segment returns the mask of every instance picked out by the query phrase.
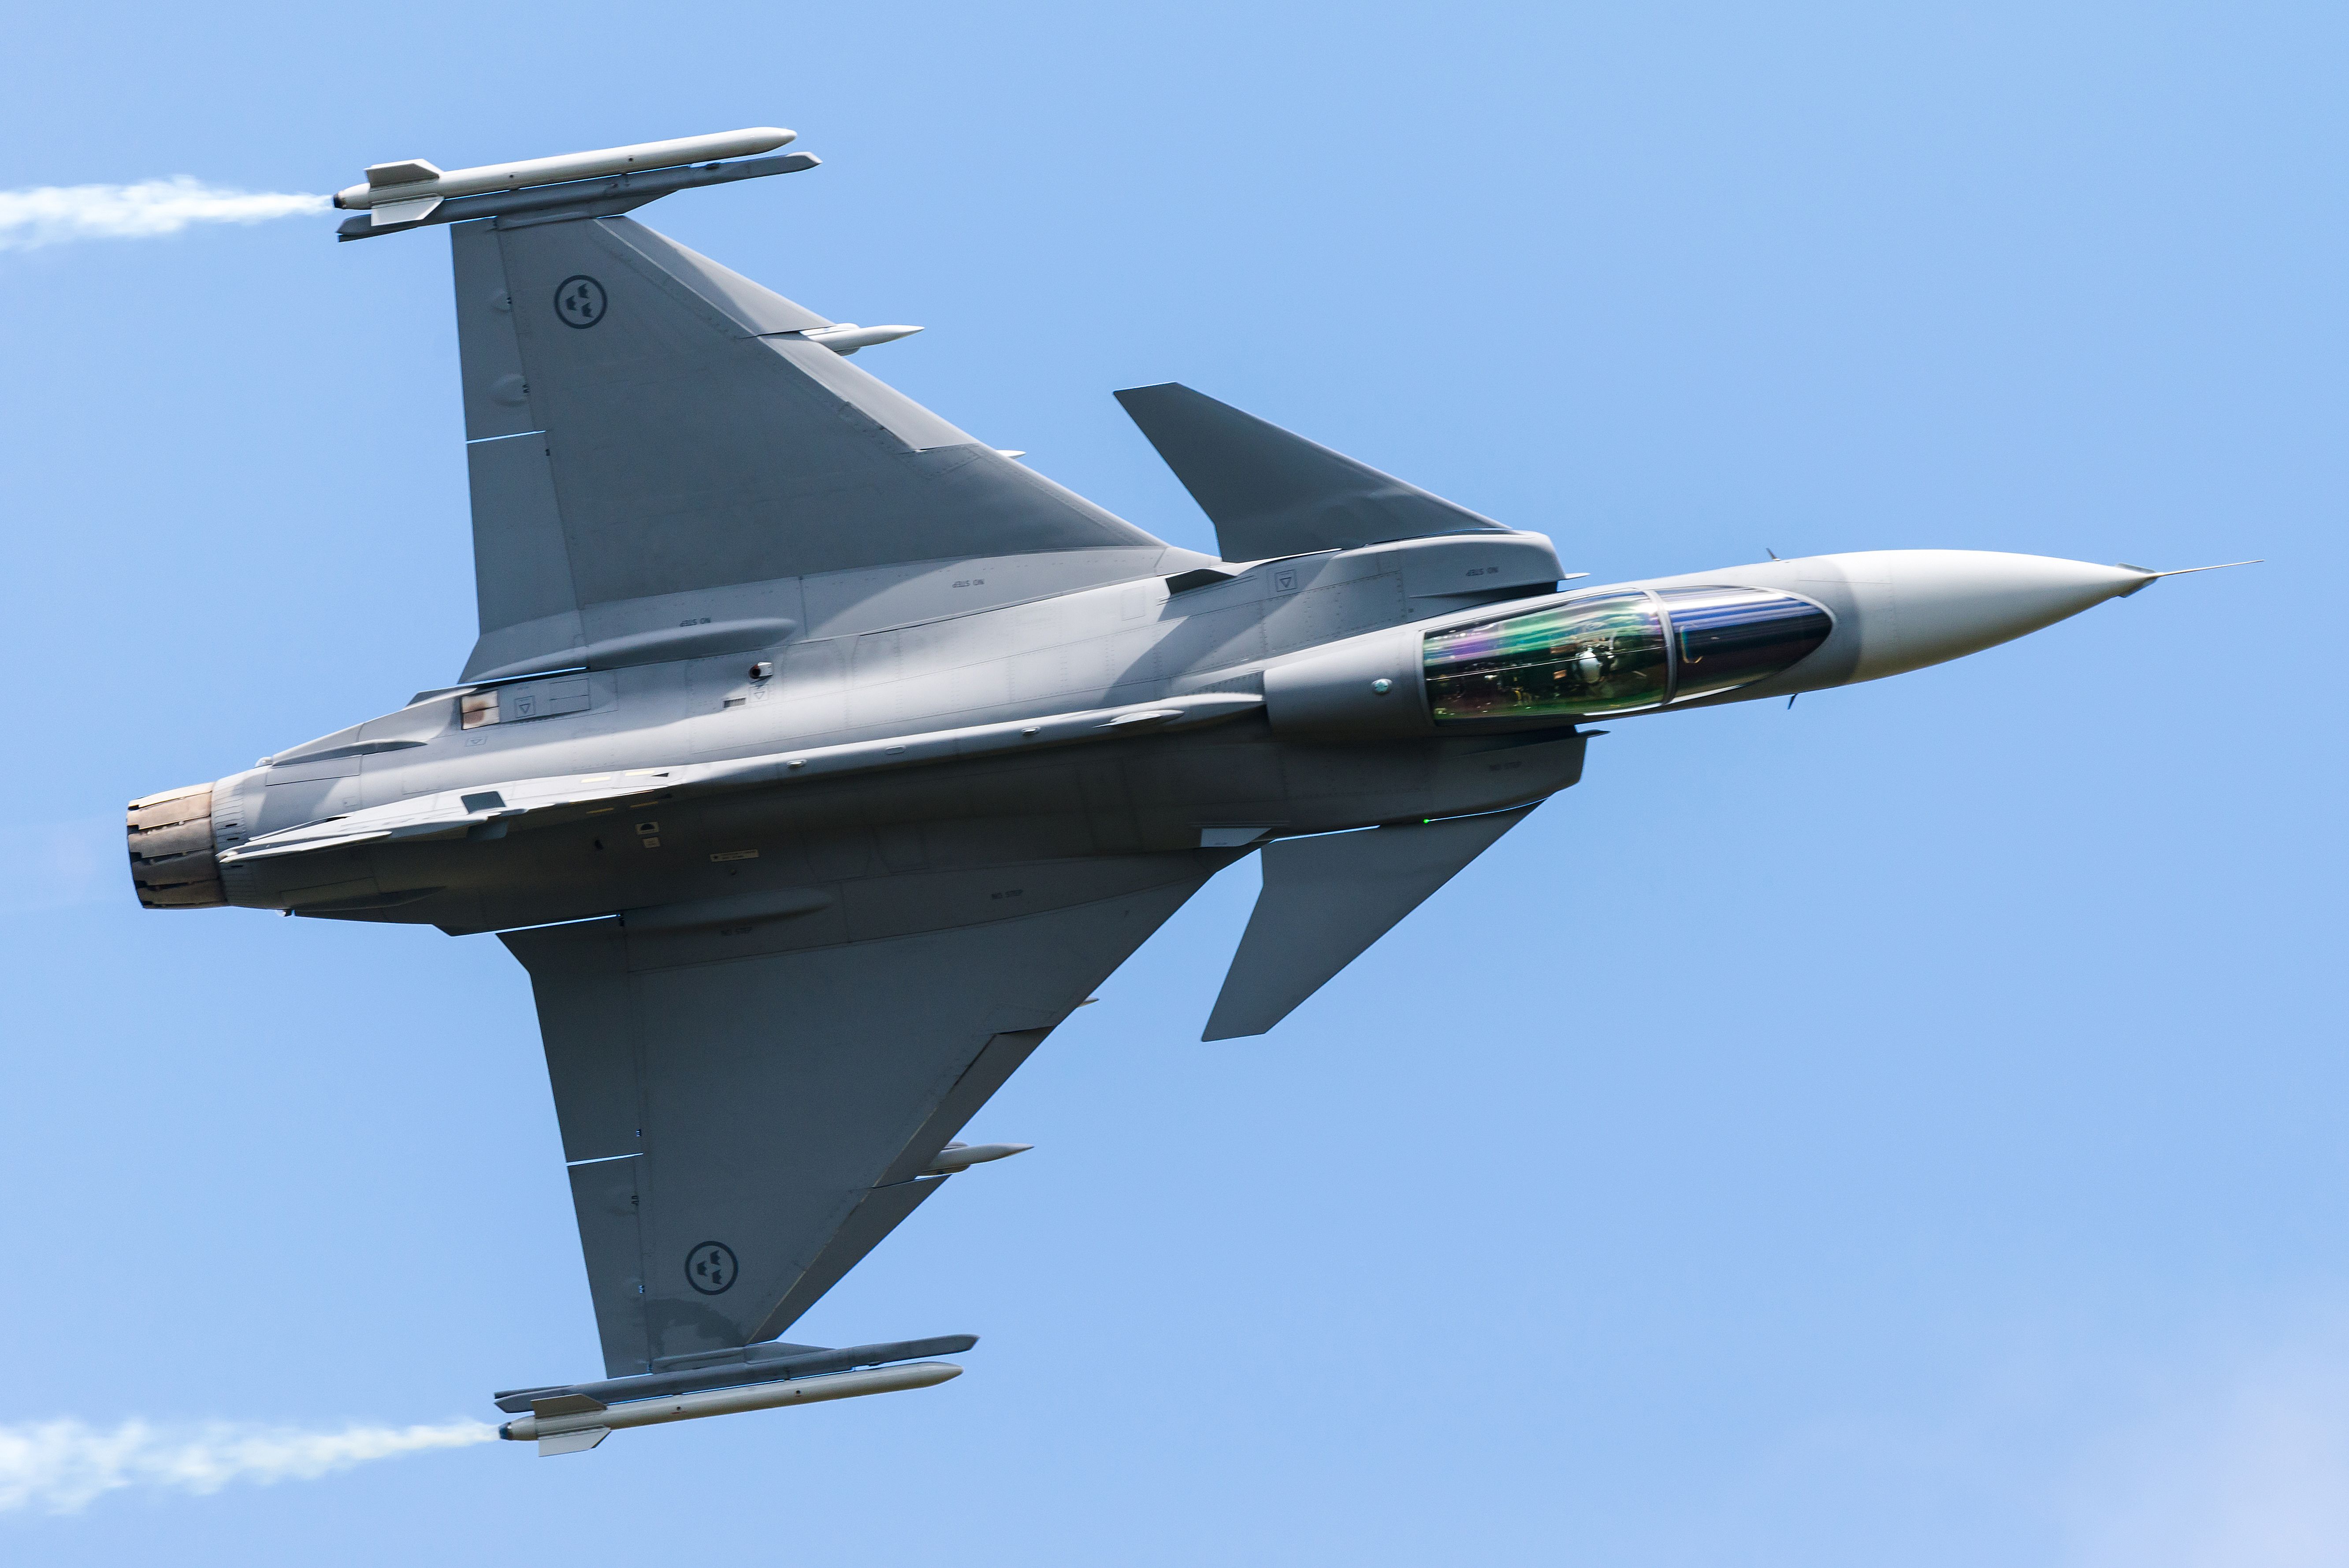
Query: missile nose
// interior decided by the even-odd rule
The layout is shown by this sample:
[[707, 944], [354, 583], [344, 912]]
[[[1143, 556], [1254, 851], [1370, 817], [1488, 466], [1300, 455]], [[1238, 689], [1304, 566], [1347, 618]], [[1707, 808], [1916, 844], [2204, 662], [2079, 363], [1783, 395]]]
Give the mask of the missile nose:
[[1850, 557], [1855, 581], [1869, 577], [1890, 587], [1890, 635], [1869, 634], [1854, 680], [1872, 679], [1963, 656], [2044, 628], [2108, 600], [2136, 592], [2158, 575], [2140, 568], [2003, 552], [1953, 551], [1899, 551]]

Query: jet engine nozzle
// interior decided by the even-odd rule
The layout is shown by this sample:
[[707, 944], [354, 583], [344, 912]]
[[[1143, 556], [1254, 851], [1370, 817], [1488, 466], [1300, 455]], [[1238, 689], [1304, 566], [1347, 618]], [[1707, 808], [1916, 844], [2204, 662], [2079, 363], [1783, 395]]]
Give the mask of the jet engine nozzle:
[[227, 903], [215, 855], [212, 819], [212, 785], [208, 783], [160, 792], [129, 803], [127, 832], [131, 875], [142, 907], [165, 909], [216, 906]]

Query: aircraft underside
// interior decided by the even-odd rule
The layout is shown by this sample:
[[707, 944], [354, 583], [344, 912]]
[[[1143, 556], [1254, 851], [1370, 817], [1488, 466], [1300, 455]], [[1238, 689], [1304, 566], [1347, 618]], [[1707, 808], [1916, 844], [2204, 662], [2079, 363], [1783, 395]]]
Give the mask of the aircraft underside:
[[827, 1350], [779, 1336], [946, 1180], [1025, 1146], [955, 1140], [992, 1093], [1179, 906], [1223, 867], [1258, 854], [1265, 885], [1205, 1032], [1212, 1039], [1268, 1031], [1547, 799], [1580, 779], [1592, 726], [1868, 681], [1989, 646], [2142, 588], [2164, 573], [2021, 555], [1901, 550], [1757, 562], [1624, 583], [1581, 583], [1543, 533], [1511, 528], [1174, 383], [1118, 397], [1216, 528], [1218, 556], [1174, 548], [960, 430], [848, 361], [919, 329], [830, 322], [623, 215], [671, 191], [812, 169], [777, 129], [445, 173], [421, 160], [378, 166], [343, 195], [345, 239], [450, 227], [481, 633], [455, 683], [217, 779], [133, 801], [127, 825], [134, 883], [150, 908], [243, 907], [499, 935], [533, 981], [605, 1376], [496, 1395], [543, 1453], [579, 1452], [620, 1428], [937, 1383], [969, 1335]]

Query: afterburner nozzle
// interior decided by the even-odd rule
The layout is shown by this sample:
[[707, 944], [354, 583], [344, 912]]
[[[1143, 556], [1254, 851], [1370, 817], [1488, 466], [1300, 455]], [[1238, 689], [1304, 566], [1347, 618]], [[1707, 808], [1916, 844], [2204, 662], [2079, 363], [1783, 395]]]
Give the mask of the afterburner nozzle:
[[129, 802], [127, 814], [128, 849], [134, 884], [142, 907], [171, 909], [220, 906], [227, 903], [216, 858], [212, 813], [214, 786], [207, 783], [165, 791]]

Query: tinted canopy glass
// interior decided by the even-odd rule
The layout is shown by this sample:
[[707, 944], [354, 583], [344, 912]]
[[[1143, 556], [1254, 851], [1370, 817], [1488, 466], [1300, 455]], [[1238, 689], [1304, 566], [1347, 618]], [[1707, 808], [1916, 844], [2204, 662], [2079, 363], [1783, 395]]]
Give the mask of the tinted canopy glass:
[[1670, 665], [1655, 602], [1645, 593], [1635, 591], [1587, 598], [1428, 635], [1423, 648], [1430, 707], [1436, 720], [1568, 717], [1651, 706], [1666, 697]]
[[1702, 587], [1668, 589], [1660, 592], [1676, 639], [1676, 702], [1741, 687], [1787, 668], [1822, 644], [1832, 629], [1832, 620], [1821, 607], [1795, 596], [1742, 588]]
[[1427, 635], [1423, 661], [1431, 709], [1437, 721], [1562, 717], [1619, 712], [1716, 695], [1785, 671], [1820, 645], [1834, 628], [1831, 617], [1816, 603], [1792, 595], [1749, 588], [1700, 587], [1601, 593]]

